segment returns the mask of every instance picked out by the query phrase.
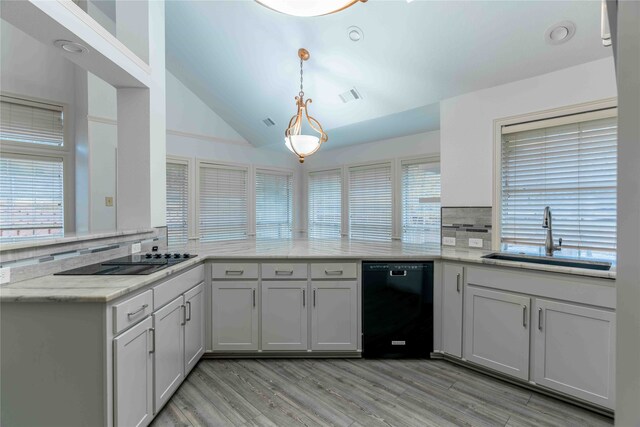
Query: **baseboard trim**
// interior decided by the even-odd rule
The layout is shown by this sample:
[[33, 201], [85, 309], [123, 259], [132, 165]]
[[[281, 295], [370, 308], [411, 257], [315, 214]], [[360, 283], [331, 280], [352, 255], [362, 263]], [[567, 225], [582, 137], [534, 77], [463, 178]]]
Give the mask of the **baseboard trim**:
[[258, 358], [262, 359], [275, 358], [362, 358], [362, 354], [359, 352], [309, 352], [305, 351], [277, 352], [274, 351], [270, 352], [206, 352], [202, 357], [206, 359], [254, 359]]

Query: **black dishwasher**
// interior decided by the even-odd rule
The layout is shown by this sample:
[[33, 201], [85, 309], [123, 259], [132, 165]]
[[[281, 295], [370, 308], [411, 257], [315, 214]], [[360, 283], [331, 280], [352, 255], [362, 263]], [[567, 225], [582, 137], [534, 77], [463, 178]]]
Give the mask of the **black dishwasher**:
[[433, 262], [414, 263], [404, 262], [363, 262], [363, 358], [428, 358], [433, 350]]

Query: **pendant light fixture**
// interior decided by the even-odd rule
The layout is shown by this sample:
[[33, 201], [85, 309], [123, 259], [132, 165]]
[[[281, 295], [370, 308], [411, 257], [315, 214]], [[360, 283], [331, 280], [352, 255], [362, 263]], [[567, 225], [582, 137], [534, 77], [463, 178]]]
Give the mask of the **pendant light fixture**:
[[[319, 122], [308, 113], [308, 105], [313, 101], [310, 99], [304, 100], [303, 81], [303, 62], [309, 59], [310, 55], [306, 49], [300, 48], [297, 55], [300, 59], [300, 93], [295, 97], [297, 109], [297, 113], [290, 119], [288, 127], [285, 132], [285, 146], [298, 157], [300, 163], [303, 163], [305, 158], [314, 153], [319, 149], [322, 143], [327, 141], [328, 137]], [[306, 126], [310, 132], [317, 135], [309, 134], [303, 134], [303, 124], [306, 118]]]
[[368, 0], [255, 0], [260, 4], [268, 8], [284, 14], [295, 16], [303, 17], [320, 16], [338, 12], [347, 8], [358, 2], [365, 2]]

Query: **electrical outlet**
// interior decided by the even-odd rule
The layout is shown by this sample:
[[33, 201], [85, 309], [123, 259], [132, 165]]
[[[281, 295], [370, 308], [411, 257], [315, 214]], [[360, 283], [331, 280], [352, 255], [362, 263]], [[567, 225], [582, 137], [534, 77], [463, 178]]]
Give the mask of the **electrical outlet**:
[[469, 247], [478, 248], [482, 248], [483, 246], [483, 239], [474, 238], [470, 238], [469, 241]]
[[108, 196], [106, 197], [105, 198], [105, 206], [108, 207], [113, 207], [114, 201], [113, 202], [113, 197], [109, 196]]
[[455, 246], [456, 244], [456, 238], [454, 237], [443, 237], [442, 242], [443, 245], [451, 246]]
[[135, 243], [131, 245], [131, 254], [139, 253], [141, 250], [141, 243]]
[[6, 268], [0, 268], [0, 284], [10, 283], [10, 271], [11, 269], [8, 267], [4, 267]]

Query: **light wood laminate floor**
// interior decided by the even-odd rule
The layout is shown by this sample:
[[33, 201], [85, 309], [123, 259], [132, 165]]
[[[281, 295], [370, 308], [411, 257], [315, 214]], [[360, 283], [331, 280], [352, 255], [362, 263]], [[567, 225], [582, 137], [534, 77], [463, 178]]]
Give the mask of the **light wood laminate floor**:
[[154, 427], [175, 426], [412, 426], [611, 426], [614, 420], [442, 360], [291, 359], [247, 359], [219, 360], [205, 359], [200, 362], [153, 422]]

